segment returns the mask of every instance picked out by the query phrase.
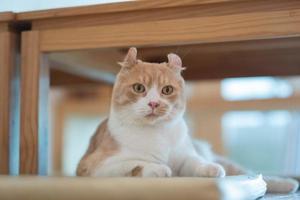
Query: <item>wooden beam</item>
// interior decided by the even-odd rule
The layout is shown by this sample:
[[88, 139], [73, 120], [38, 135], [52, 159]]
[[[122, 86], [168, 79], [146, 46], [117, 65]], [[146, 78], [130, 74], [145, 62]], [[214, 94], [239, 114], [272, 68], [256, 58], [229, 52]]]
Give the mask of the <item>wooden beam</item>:
[[300, 75], [300, 37], [296, 37], [294, 38], [268, 39], [266, 40], [255, 40], [239, 42], [231, 42], [195, 45], [190, 45], [169, 47], [143, 48], [139, 49], [139, 54], [141, 54], [145, 60], [152, 62], [166, 62], [166, 55], [171, 52], [176, 53], [182, 57], [184, 66], [188, 69], [183, 72], [184, 77], [188, 80], [211, 79], [218, 79], [232, 77], [267, 76], [291, 76]]
[[[50, 63], [50, 67], [58, 71], [62, 71], [71, 75], [91, 80], [93, 82], [100, 82], [108, 84], [112, 84], [114, 82], [116, 73], [119, 71], [120, 67], [117, 62], [122, 60], [124, 55], [119, 51], [115, 49], [104, 49], [106, 50], [88, 51], [77, 51], [63, 52], [53, 53], [47, 54]], [[55, 77], [52, 78], [55, 79]]]
[[42, 61], [39, 46], [39, 31], [22, 32], [22, 46], [21, 53], [22, 51], [21, 70], [21, 118], [20, 157], [20, 174], [46, 174], [47, 168], [47, 144], [48, 124], [47, 117], [49, 77], [47, 63]]
[[53, 177], [44, 178], [36, 177], [0, 177], [0, 186], [4, 188], [1, 192], [2, 199], [11, 199], [34, 200], [45, 199], [49, 200], [64, 199], [80, 200], [83, 199], [95, 200], [102, 199], [110, 200], [121, 199], [125, 200], [140, 199], [147, 199], [164, 200], [168, 199], [177, 200], [185, 199], [194, 200], [242, 199], [256, 199], [263, 196], [266, 191], [266, 185], [261, 175], [256, 176], [242, 176], [219, 178], [189, 177], [175, 178], [96, 178], [89, 178]]
[[91, 27], [85, 27], [73, 29], [69, 29], [47, 30], [41, 31], [41, 50], [46, 52], [50, 51], [69, 50], [95, 48], [121, 47], [132, 46], [156, 46], [205, 43], [249, 40], [268, 39], [284, 37], [291, 37], [300, 36], [300, 9], [294, 9], [243, 13], [220, 16], [212, 16], [170, 20], [165, 20], [150, 22], [144, 22], [115, 25], [110, 25]]
[[[50, 85], [54, 87], [67, 87], [89, 85], [99, 85], [106, 84], [105, 82], [92, 80], [91, 79], [64, 72], [59, 70], [54, 69], [50, 69]], [[51, 64], [50, 65], [51, 67]]]
[[15, 117], [14, 112], [16, 108], [13, 102], [15, 101], [15, 97], [12, 97], [13, 81], [17, 81], [15, 64], [16, 48], [16, 36], [14, 33], [6, 32], [0, 32], [0, 89], [1, 87], [0, 94], [0, 174], [9, 174], [10, 153], [9, 152], [9, 139], [13, 129], [15, 128], [12, 127], [17, 125], [13, 123], [15, 119], [13, 118]]
[[13, 12], [1, 12], [0, 15], [0, 22], [8, 22], [14, 20], [16, 16], [15, 15]]
[[202, 5], [219, 3], [228, 2], [236, 2], [242, 0], [203, 0], [199, 1], [195, 0], [174, 1], [166, 0], [162, 0], [158, 1], [136, 1], [113, 3], [96, 5], [88, 6], [84, 6], [69, 8], [54, 9], [42, 11], [25, 12], [17, 15], [17, 20], [29, 20], [50, 18], [54, 18], [74, 16], [110, 13], [125, 12], [141, 10], [151, 10], [165, 8], [180, 7]]

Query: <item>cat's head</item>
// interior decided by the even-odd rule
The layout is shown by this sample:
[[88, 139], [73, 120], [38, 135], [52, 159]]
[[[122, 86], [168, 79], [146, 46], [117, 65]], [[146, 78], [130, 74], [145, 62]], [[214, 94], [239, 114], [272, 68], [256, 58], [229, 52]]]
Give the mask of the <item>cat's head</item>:
[[130, 48], [123, 62], [119, 63], [122, 67], [118, 75], [114, 86], [112, 100], [112, 109], [115, 115], [118, 115], [120, 119], [124, 121], [124, 123], [132, 124], [153, 125], [164, 122], [171, 122], [183, 116], [185, 108], [185, 103], [184, 80], [180, 74], [183, 69], [180, 57], [175, 54], [168, 54], [168, 63], [147, 63], [137, 59], [137, 52], [136, 48]]

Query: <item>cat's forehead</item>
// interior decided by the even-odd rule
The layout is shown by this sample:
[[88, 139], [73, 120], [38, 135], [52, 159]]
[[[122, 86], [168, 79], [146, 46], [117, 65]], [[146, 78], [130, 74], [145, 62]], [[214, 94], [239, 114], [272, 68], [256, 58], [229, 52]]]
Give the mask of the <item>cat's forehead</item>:
[[146, 84], [149, 85], [158, 84], [156, 85], [172, 84], [176, 84], [179, 80], [180, 82], [180, 77], [173, 72], [167, 65], [167, 63], [155, 63], [139, 62], [138, 64], [131, 69], [130, 75], [130, 79], [133, 81], [138, 81]]

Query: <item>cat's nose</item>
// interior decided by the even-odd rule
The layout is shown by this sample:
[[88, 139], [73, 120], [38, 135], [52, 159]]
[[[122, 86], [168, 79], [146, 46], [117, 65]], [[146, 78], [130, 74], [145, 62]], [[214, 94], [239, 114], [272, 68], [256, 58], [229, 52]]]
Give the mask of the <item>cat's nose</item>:
[[159, 105], [159, 103], [157, 102], [151, 101], [147, 104], [153, 109], [154, 109], [158, 107]]

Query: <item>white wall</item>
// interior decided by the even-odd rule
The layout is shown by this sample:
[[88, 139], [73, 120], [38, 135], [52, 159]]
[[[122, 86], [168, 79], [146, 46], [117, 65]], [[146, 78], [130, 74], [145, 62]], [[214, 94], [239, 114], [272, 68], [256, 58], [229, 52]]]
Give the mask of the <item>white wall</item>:
[[97, 4], [114, 2], [127, 1], [125, 0], [0, 0], [0, 12], [7, 11], [22, 12], [26, 11], [39, 10], [49, 9], [53, 8], [70, 7], [76, 6], [87, 5]]

